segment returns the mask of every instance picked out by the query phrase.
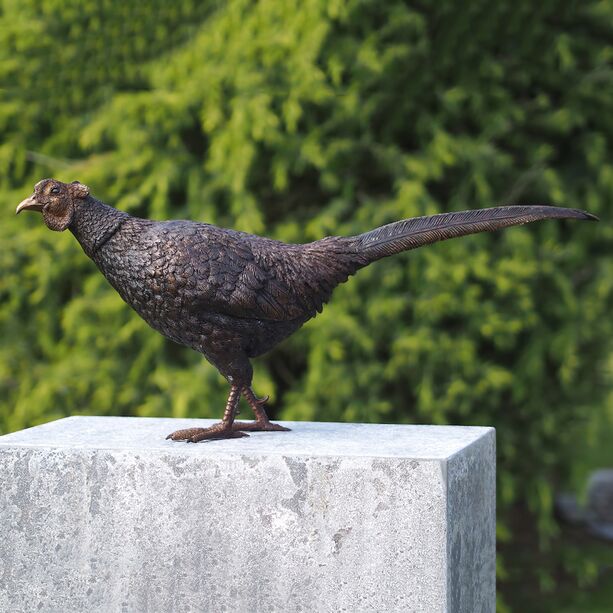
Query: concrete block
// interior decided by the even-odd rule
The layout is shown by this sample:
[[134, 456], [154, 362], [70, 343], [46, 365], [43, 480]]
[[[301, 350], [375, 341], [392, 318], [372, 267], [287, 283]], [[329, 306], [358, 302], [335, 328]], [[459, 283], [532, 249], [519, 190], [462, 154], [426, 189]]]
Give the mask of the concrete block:
[[0, 437], [0, 612], [167, 612], [360, 611], [489, 612], [495, 611], [495, 434], [492, 428], [406, 425], [377, 425], [289, 422], [288, 433], [254, 433], [248, 438], [190, 444], [164, 440], [166, 433], [188, 426], [210, 424], [212, 420], [97, 417], [73, 417]]

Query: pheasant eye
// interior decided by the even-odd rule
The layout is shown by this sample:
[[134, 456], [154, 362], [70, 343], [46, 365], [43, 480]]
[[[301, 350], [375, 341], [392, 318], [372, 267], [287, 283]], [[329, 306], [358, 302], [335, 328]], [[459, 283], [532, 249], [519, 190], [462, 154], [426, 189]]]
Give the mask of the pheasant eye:
[[59, 187], [53, 187], [52, 189], [51, 187], [50, 193], [54, 194], [58, 194], [60, 191]]

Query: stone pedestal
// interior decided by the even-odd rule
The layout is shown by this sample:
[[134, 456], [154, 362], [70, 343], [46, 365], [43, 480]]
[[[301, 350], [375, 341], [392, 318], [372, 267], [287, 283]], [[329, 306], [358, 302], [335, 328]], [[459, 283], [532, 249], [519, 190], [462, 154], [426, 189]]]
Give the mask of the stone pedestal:
[[290, 422], [288, 433], [253, 433], [249, 438], [191, 444], [164, 440], [167, 433], [180, 428], [213, 423], [209, 420], [96, 417], [74, 417], [0, 437], [0, 611], [99, 612], [167, 612], [360, 611], [489, 612], [495, 611], [495, 434], [492, 428]]

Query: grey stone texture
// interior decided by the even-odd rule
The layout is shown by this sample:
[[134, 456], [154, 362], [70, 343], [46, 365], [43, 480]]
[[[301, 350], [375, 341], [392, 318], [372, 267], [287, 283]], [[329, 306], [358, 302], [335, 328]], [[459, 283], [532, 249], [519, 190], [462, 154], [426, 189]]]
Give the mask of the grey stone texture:
[[492, 428], [469, 427], [285, 422], [292, 432], [254, 433], [248, 438], [190, 444], [164, 440], [167, 433], [180, 428], [213, 423], [209, 420], [99, 417], [72, 417], [0, 437], [0, 612], [169, 612], [360, 611], [489, 612], [495, 611], [495, 434]]

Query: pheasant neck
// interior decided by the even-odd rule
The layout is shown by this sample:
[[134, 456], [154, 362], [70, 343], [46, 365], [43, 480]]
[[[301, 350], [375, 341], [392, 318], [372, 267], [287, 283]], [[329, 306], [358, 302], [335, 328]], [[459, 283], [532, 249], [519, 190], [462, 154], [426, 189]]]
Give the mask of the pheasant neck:
[[128, 214], [113, 208], [93, 198], [89, 197], [76, 206], [69, 229], [81, 245], [86, 254], [91, 258], [103, 246], [129, 216]]

